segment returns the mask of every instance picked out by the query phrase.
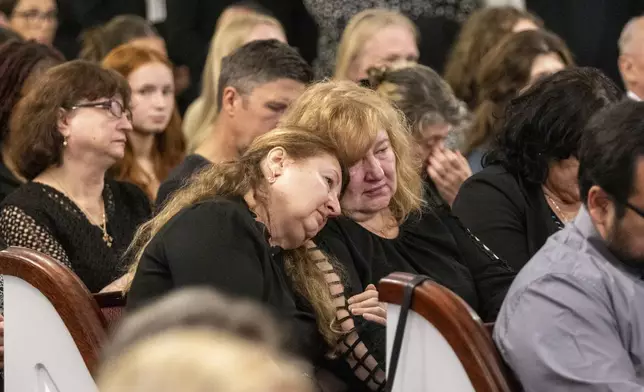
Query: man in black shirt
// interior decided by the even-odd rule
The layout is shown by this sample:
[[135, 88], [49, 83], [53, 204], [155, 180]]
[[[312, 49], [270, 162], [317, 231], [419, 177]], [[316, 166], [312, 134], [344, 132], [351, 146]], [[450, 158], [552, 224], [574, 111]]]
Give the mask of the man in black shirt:
[[313, 77], [311, 68], [292, 47], [274, 40], [252, 41], [238, 49], [223, 59], [218, 85], [217, 105], [220, 111], [212, 126], [208, 138], [196, 149], [194, 154], [187, 156], [184, 161], [173, 170], [159, 189], [156, 202], [157, 209], [161, 208], [170, 195], [182, 186], [191, 175], [210, 163], [228, 161], [237, 159], [241, 152], [257, 137], [273, 129], [286, 109], [304, 90]]

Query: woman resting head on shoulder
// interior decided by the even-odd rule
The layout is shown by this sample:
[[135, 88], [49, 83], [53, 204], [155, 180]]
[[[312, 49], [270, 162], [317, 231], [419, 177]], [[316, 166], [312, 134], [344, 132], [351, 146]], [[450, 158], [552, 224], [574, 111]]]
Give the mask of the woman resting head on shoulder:
[[174, 83], [171, 63], [161, 54], [156, 51], [131, 44], [127, 44], [118, 47], [110, 52], [102, 62], [103, 67], [114, 70], [126, 78], [132, 91], [132, 123], [133, 129], [128, 136], [124, 157], [110, 170], [117, 180], [131, 182], [144, 189], [151, 201], [155, 200], [160, 183], [164, 181], [172, 168], [182, 160], [185, 145], [181, 129], [181, 120], [175, 104]]
[[465, 128], [469, 126], [470, 114], [465, 104], [456, 98], [448, 84], [435, 72], [430, 67], [414, 64], [405, 64], [401, 66], [389, 68], [373, 68], [369, 70], [370, 87], [389, 100], [404, 114], [407, 127], [413, 139], [413, 147], [422, 164], [421, 172], [427, 183], [427, 199], [433, 204], [444, 204], [451, 205], [461, 184], [472, 174], [467, 160], [457, 151], [453, 151], [445, 145], [451, 140], [451, 144], [459, 144], [456, 140], [461, 138]]
[[[369, 386], [379, 388], [383, 380], [369, 362], [375, 358], [379, 369], [384, 369], [384, 331], [371, 328], [380, 308], [376, 298], [363, 299], [382, 278], [395, 271], [425, 274], [451, 289], [465, 300], [487, 320], [493, 320], [514, 275], [502, 262], [482, 250], [482, 246], [474, 240], [453, 216], [447, 212], [440, 215], [426, 208], [424, 203], [420, 165], [402, 114], [375, 91], [361, 87], [351, 82], [332, 81], [313, 85], [293, 104], [281, 120], [283, 126], [300, 126], [322, 134], [335, 142], [341, 160], [349, 166], [349, 182], [340, 200], [344, 216], [331, 219], [314, 241], [325, 253], [317, 256], [337, 259], [346, 272], [342, 282], [347, 296], [352, 297], [345, 306], [351, 313], [349, 318], [361, 333], [360, 338], [372, 356], [357, 367], [356, 375], [362, 379], [360, 372], [365, 370], [376, 376], [368, 380]], [[358, 359], [366, 354], [357, 350]]]
[[[258, 137], [237, 161], [214, 164], [198, 174], [170, 199], [158, 215], [140, 228], [132, 246], [137, 252], [132, 269], [135, 273], [128, 296], [128, 308], [136, 308], [179, 287], [206, 285], [233, 296], [251, 299], [266, 304], [292, 329], [290, 347], [312, 358], [318, 354], [316, 336], [322, 336], [327, 344], [333, 347], [339, 336], [335, 318], [335, 309], [324, 274], [304, 244], [317, 235], [329, 218], [340, 214], [339, 199], [346, 175], [333, 146], [328, 140], [311, 132], [292, 127], [282, 127]], [[295, 307], [296, 293], [310, 304], [310, 316]]]
[[584, 128], [591, 116], [599, 110], [620, 100], [623, 96], [618, 87], [598, 70], [590, 68], [569, 68], [537, 81], [521, 95], [511, 100], [506, 109], [499, 133], [490, 151], [484, 158], [484, 168], [465, 182], [458, 193], [453, 206], [454, 213], [495, 252], [505, 259], [518, 271], [543, 245], [547, 239], [575, 217], [581, 204], [578, 186], [578, 166], [577, 153]]

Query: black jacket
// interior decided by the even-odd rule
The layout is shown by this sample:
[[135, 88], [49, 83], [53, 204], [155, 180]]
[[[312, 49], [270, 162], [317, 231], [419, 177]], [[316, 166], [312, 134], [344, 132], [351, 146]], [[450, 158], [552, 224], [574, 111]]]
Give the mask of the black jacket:
[[540, 186], [528, 184], [499, 165], [491, 165], [468, 179], [461, 187], [453, 205], [453, 212], [464, 224], [494, 252], [517, 271], [540, 249], [550, 235], [554, 234], [558, 229]]

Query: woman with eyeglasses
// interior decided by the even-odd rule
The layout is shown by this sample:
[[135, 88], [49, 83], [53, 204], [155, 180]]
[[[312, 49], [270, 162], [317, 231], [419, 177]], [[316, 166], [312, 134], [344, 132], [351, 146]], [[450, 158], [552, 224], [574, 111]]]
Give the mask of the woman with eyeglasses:
[[5, 199], [0, 206], [0, 240], [11, 246], [22, 246], [47, 254], [72, 269], [80, 278], [91, 292], [97, 292], [121, 276], [126, 265], [120, 260], [129, 244], [138, 225], [150, 216], [150, 205], [144, 192], [135, 185], [106, 179], [105, 172], [124, 156], [127, 138], [132, 129], [130, 109], [130, 88], [127, 81], [115, 72], [85, 61], [73, 61], [51, 68], [43, 74], [37, 86], [29, 89], [13, 111], [9, 132], [10, 153], [20, 175], [28, 181]]
[[52, 46], [58, 25], [57, 4], [55, 0], [0, 0], [0, 20], [4, 17], [7, 21], [8, 27], [17, 33], [26, 40], [34, 40], [40, 43]]

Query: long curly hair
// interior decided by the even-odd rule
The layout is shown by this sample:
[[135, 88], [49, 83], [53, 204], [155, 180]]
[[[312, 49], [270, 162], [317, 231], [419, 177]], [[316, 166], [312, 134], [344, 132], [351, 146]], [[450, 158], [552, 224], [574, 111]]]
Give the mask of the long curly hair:
[[508, 102], [530, 83], [532, 65], [538, 56], [548, 54], [556, 54], [565, 66], [573, 66], [574, 62], [570, 52], [563, 41], [553, 33], [541, 30], [533, 30], [520, 32], [506, 37], [483, 58], [477, 77], [477, 83], [479, 87], [478, 106], [474, 114], [475, 119], [464, 146], [464, 153], [469, 154], [475, 149], [491, 141], [502, 119], [503, 112]]
[[593, 68], [570, 68], [556, 73], [538, 81], [525, 92], [511, 101], [506, 110], [505, 116], [506, 120], [491, 151], [484, 158], [484, 166], [498, 164], [527, 183], [537, 185], [543, 184], [547, 178], [550, 163], [577, 156], [582, 133], [591, 116], [602, 108], [619, 101], [622, 95], [619, 88], [600, 71]]
[[448, 57], [444, 73], [444, 78], [452, 88], [457, 97], [467, 103], [471, 109], [475, 109], [478, 92], [476, 81], [476, 75], [485, 54], [507, 35], [512, 33], [514, 26], [521, 20], [529, 20], [541, 28], [543, 23], [538, 17], [530, 13], [509, 7], [487, 7], [476, 11], [465, 21]]
[[[181, 129], [181, 119], [175, 104], [171, 118], [164, 131], [155, 135], [154, 145], [152, 156], [156, 178], [161, 182], [165, 180], [169, 173], [184, 158], [185, 143]], [[114, 70], [127, 79], [129, 75], [144, 65], [155, 62], [164, 64], [172, 71], [172, 65], [163, 55], [154, 50], [144, 48], [130, 44], [125, 44], [116, 48], [107, 55], [102, 63], [103, 67]], [[110, 170], [116, 179], [133, 183], [146, 191], [150, 200], [154, 200], [155, 196], [150, 188], [146, 173], [137, 165], [131, 141], [128, 139], [125, 150], [125, 156]]]
[[[260, 163], [273, 148], [282, 147], [292, 159], [298, 160], [327, 154], [338, 157], [335, 146], [327, 139], [309, 130], [293, 127], [282, 127], [258, 137], [237, 161], [214, 164], [194, 176], [188, 184], [173, 195], [156, 217], [141, 226], [138, 230], [128, 252], [136, 252], [135, 261], [130, 270], [135, 273], [139, 262], [148, 244], [168, 221], [186, 207], [216, 197], [244, 196], [249, 191], [255, 191], [258, 202], [264, 205], [269, 212], [270, 197]], [[331, 347], [335, 346], [342, 333], [336, 318], [336, 310], [324, 273], [317, 265], [317, 261], [303, 244], [300, 248], [285, 251], [285, 269], [291, 280], [296, 291], [309, 301], [315, 311], [318, 329], [325, 340]], [[347, 171], [341, 161], [343, 184], [347, 184], [348, 176]], [[266, 226], [270, 228], [270, 221]]]

